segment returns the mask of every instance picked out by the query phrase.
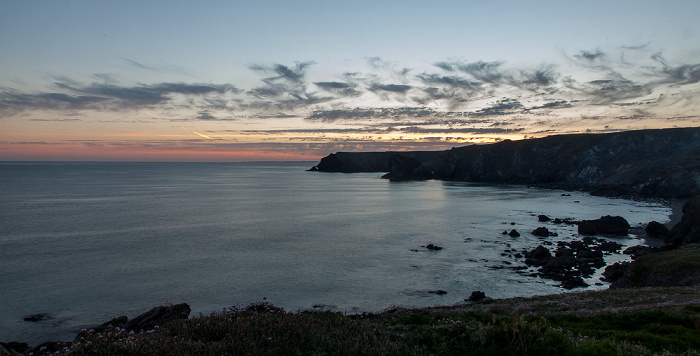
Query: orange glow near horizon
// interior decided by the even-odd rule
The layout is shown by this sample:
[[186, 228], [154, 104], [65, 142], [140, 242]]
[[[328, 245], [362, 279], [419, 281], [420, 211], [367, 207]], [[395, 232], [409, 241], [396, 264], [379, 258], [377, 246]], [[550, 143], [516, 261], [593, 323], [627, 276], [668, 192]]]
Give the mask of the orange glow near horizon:
[[309, 154], [301, 152], [277, 152], [261, 150], [216, 150], [164, 148], [155, 149], [141, 148], [97, 149], [85, 147], [68, 147], [57, 145], [44, 144], [40, 145], [29, 145], [20, 149], [8, 149], [0, 144], [0, 161], [133, 161], [156, 162], [229, 162], [264, 161], [318, 161], [322, 156]]

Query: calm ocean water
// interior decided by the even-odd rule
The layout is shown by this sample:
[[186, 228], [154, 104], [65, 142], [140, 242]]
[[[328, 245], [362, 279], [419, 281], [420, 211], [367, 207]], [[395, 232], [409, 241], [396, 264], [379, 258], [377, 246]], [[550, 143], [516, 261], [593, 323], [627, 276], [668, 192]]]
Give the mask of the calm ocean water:
[[[562, 192], [514, 186], [493, 187], [462, 183], [434, 181], [394, 183], [379, 178], [381, 174], [352, 174], [305, 172], [314, 162], [258, 163], [6, 163], [0, 163], [0, 341], [23, 341], [32, 344], [49, 340], [70, 340], [82, 328], [98, 324], [120, 315], [135, 316], [159, 304], [187, 302], [195, 313], [207, 313], [232, 305], [267, 300], [288, 310], [323, 308], [351, 313], [380, 310], [393, 305], [419, 306], [459, 303], [477, 289], [492, 297], [524, 296], [562, 292], [555, 282], [522, 275], [508, 269], [487, 268], [519, 261], [502, 254], [504, 249], [532, 249], [542, 240], [527, 233], [540, 225], [537, 214], [563, 218], [591, 219], [610, 214], [624, 216], [633, 226], [653, 220], [667, 222], [671, 210], [660, 205], [596, 197], [574, 192], [562, 197]], [[577, 239], [575, 227], [555, 226], [561, 240]], [[37, 322], [22, 321], [26, 315], [48, 313], [51, 318]], [[616, 240], [630, 246], [645, 242], [632, 235]], [[514, 228], [524, 234], [518, 238], [503, 236], [501, 231]], [[422, 247], [432, 242], [445, 249], [432, 252]], [[608, 261], [620, 260], [624, 256], [610, 256]], [[429, 292], [445, 289], [445, 296]]]

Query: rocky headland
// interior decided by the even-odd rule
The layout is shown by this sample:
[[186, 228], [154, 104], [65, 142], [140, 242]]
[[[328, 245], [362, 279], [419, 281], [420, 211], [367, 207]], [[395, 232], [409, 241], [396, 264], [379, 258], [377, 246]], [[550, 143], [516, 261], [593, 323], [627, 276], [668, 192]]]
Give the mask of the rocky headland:
[[584, 191], [596, 195], [615, 197], [686, 199], [700, 194], [700, 128], [674, 128], [674, 129], [640, 130], [601, 134], [581, 134], [559, 135], [516, 141], [505, 140], [497, 143], [474, 145], [454, 148], [447, 151], [378, 152], [340, 152], [328, 155], [309, 170], [324, 172], [388, 172], [384, 177], [392, 180], [433, 179], [473, 182], [489, 184], [518, 184], [559, 189]]
[[[582, 134], [560, 135], [517, 141], [506, 140], [498, 143], [458, 147], [448, 151], [335, 153], [323, 158], [311, 171], [332, 172], [387, 172], [383, 177], [394, 181], [433, 179], [491, 184], [515, 184], [557, 189], [583, 191], [594, 195], [640, 199], [661, 199], [673, 206], [684, 200], [681, 220], [676, 208], [668, 226], [651, 221], [640, 233], [661, 242], [655, 247], [637, 245], [624, 251], [634, 260], [607, 266], [602, 279], [616, 288], [671, 286], [700, 286], [700, 187], [700, 127], [629, 131], [602, 134]], [[540, 221], [552, 224], [576, 224], [581, 241], [554, 243], [547, 241], [530, 250], [503, 252], [522, 261], [526, 266], [507, 267], [524, 274], [527, 267], [539, 267], [532, 276], [560, 281], [563, 288], [569, 289], [587, 286], [583, 278], [590, 278], [596, 269], [605, 267], [604, 255], [618, 252], [622, 245], [590, 236], [627, 236], [630, 226], [623, 217], [604, 216], [597, 220], [569, 221], [540, 216]], [[542, 226], [531, 233], [540, 237], [557, 236]], [[514, 229], [502, 233], [516, 238], [521, 234]]]

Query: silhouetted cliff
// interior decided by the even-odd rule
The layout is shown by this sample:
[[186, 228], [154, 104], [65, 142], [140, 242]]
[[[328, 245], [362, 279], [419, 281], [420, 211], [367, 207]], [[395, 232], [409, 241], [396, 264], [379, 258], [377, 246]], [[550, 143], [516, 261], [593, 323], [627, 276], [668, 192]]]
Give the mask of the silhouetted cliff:
[[[342, 152], [324, 157], [318, 165], [312, 169], [327, 172], [390, 172], [386, 178], [412, 179], [411, 172], [421, 173], [419, 179], [425, 179], [426, 171], [435, 179], [502, 184], [521, 184], [563, 189], [587, 191], [597, 195], [672, 198], [684, 198], [700, 195], [700, 128], [678, 128], [674, 129], [642, 130], [603, 134], [579, 134], [550, 136], [544, 138], [515, 141], [508, 140], [492, 144], [465, 146], [446, 151], [352, 153]], [[398, 167], [392, 166], [391, 162], [407, 162], [391, 157], [395, 155], [410, 157], [426, 169], [417, 169], [415, 163]], [[401, 167], [409, 167], [412, 171], [407, 172]]]

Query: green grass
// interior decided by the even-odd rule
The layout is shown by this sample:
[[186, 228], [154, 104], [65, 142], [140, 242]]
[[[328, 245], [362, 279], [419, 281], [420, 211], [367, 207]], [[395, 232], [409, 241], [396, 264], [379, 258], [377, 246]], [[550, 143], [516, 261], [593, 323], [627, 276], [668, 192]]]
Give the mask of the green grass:
[[153, 330], [131, 333], [113, 327], [100, 334], [93, 332], [69, 346], [68, 355], [387, 355], [453, 355], [458, 354], [491, 355], [642, 355], [664, 354], [697, 355], [700, 348], [700, 287], [673, 287], [577, 292], [527, 298], [513, 298], [416, 309], [396, 307], [378, 313], [350, 315], [334, 312], [289, 312], [265, 302], [231, 308], [215, 313], [169, 323]]

